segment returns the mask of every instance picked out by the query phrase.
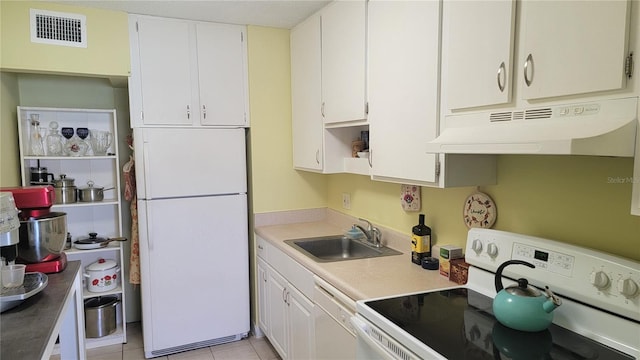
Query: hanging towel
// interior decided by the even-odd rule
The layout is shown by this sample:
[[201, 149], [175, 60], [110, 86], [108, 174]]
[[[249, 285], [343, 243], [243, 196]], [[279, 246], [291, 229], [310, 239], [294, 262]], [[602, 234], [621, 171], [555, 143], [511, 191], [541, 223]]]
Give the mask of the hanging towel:
[[[132, 284], [140, 284], [140, 270], [139, 247], [138, 222], [137, 202], [134, 159], [133, 155], [130, 155], [130, 159], [123, 167], [123, 171], [125, 183], [125, 189], [124, 196], [127, 201], [130, 201], [131, 221], [131, 249], [130, 258], [129, 281]], [[127, 140], [132, 150], [132, 141], [129, 136]]]

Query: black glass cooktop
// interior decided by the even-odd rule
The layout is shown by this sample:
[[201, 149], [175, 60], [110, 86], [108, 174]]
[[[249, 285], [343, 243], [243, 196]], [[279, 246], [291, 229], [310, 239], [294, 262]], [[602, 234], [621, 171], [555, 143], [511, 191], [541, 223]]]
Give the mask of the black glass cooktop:
[[366, 302], [367, 305], [431, 348], [449, 359], [552, 359], [556, 360], [571, 359], [604, 359], [608, 360], [633, 359], [632, 357], [580, 335], [555, 325], [544, 331], [533, 333], [514, 330], [501, 325], [492, 315], [492, 299], [467, 288], [454, 289]]

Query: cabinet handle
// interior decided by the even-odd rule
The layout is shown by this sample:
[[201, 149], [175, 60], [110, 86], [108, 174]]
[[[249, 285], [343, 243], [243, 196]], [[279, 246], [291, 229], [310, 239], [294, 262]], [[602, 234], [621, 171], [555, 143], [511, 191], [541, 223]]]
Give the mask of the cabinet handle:
[[506, 73], [505, 64], [506, 63], [502, 62], [499, 67], [497, 74], [497, 81], [500, 92], [504, 92], [506, 81]]
[[371, 169], [372, 166], [372, 150], [373, 149], [369, 148], [369, 153], [368, 162]]
[[287, 306], [290, 306], [290, 293], [291, 292], [287, 291], [286, 298], [286, 302]]
[[285, 302], [287, 302], [286, 299], [286, 288], [283, 288], [282, 296], [283, 300], [283, 302], [287, 303]]
[[206, 110], [206, 106], [204, 105], [202, 106], [203, 110], [203, 119], [206, 119], [206, 113], [207, 115]]
[[188, 105], [186, 106], [187, 110], [187, 119], [190, 119], [190, 106]]
[[324, 110], [325, 106], [325, 102], [322, 102], [321, 107], [321, 113], [322, 117], [325, 117], [325, 113]]
[[[533, 61], [532, 54], [529, 54], [526, 59], [524, 65], [524, 78], [525, 82], [528, 87], [531, 85], [533, 79], [534, 73], [534, 65]], [[529, 78], [528, 74], [529, 70], [529, 66], [530, 67], [531, 77]]]
[[316, 160], [317, 164], [320, 164], [319, 157], [319, 149], [317, 149], [316, 154]]

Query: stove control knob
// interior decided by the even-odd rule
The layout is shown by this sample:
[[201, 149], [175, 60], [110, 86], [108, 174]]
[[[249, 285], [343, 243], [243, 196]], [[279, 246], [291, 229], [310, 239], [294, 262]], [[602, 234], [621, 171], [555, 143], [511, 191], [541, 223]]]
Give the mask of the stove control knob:
[[600, 290], [606, 289], [609, 286], [610, 282], [609, 278], [605, 272], [601, 271], [593, 271], [590, 275], [590, 281], [593, 286]]
[[619, 293], [626, 297], [626, 298], [630, 299], [634, 297], [638, 294], [638, 286], [632, 279], [628, 278], [624, 279], [622, 279], [618, 280], [617, 286]]
[[496, 258], [498, 254], [498, 248], [496, 244], [494, 243], [489, 243], [487, 248], [487, 252], [490, 257], [492, 258]]
[[483, 247], [482, 243], [479, 239], [475, 239], [472, 243], [472, 250], [473, 250], [477, 253], [475, 254], [480, 254], [482, 251]]

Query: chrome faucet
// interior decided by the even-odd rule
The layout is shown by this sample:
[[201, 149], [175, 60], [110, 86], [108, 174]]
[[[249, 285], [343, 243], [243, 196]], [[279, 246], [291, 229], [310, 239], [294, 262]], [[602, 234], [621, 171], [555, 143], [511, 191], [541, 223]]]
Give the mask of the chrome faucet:
[[382, 246], [381, 244], [382, 234], [378, 228], [373, 226], [368, 220], [361, 218], [358, 219], [367, 223], [367, 229], [365, 229], [361, 226], [357, 224], [353, 224], [362, 231], [366, 238], [369, 243], [373, 244], [376, 248], [380, 248]]

